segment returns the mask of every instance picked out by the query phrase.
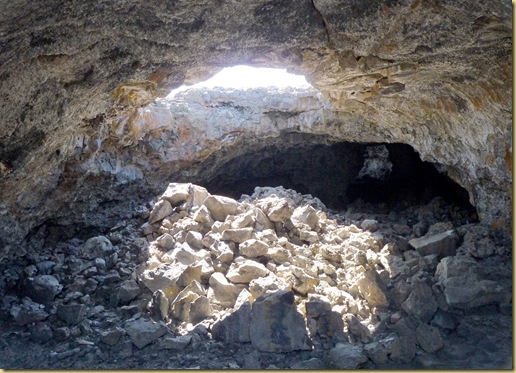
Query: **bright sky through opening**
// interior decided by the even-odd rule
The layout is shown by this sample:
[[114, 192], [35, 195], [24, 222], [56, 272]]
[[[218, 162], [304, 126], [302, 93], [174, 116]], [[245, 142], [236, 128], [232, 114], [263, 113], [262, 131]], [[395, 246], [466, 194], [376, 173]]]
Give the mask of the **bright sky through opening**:
[[225, 68], [208, 80], [189, 86], [184, 85], [172, 91], [166, 98], [172, 98], [176, 93], [192, 88], [210, 88], [217, 87], [241, 89], [264, 87], [305, 87], [307, 88], [311, 86], [303, 76], [287, 73], [286, 69], [258, 68], [241, 65]]

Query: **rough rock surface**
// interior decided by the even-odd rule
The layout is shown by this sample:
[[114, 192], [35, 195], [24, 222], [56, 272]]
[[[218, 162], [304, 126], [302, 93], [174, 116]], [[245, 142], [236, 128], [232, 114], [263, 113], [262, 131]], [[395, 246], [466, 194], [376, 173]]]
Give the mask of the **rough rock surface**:
[[[0, 85], [0, 114], [4, 122], [0, 130], [0, 244], [13, 250], [30, 231], [47, 222], [70, 228], [83, 226], [106, 227], [133, 211], [130, 202], [142, 201], [161, 190], [166, 179], [201, 181], [226, 161], [242, 152], [255, 154], [263, 145], [279, 143], [278, 130], [268, 133], [270, 128], [290, 128], [294, 132], [322, 135], [333, 141], [386, 142], [411, 144], [424, 159], [440, 164], [440, 169], [467, 189], [473, 204], [477, 207], [481, 220], [495, 228], [510, 230], [512, 163], [511, 131], [512, 49], [511, 3], [499, 0], [439, 2], [413, 1], [353, 1], [344, 3], [329, 0], [208, 2], [170, 3], [149, 2], [134, 4], [123, 0], [112, 4], [56, 0], [37, 2], [3, 0], [0, 18]], [[169, 132], [144, 107], [175, 87], [203, 80], [226, 66], [240, 63], [285, 68], [304, 75], [331, 103], [332, 109], [321, 109], [316, 94], [287, 95], [292, 106], [285, 108], [279, 100], [270, 104], [258, 122], [267, 135], [243, 128], [238, 118], [247, 118], [234, 111], [247, 111], [233, 101], [218, 100], [212, 92], [201, 105], [227, 106], [193, 125], [179, 110]], [[217, 133], [215, 125], [233, 115], [238, 117]], [[198, 162], [212, 157], [213, 167], [207, 173]], [[115, 215], [101, 207], [117, 205]]]

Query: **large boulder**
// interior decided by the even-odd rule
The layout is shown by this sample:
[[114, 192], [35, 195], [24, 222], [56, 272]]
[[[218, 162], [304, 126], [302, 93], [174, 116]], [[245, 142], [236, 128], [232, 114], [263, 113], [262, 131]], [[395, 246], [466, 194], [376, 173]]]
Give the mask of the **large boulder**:
[[23, 291], [24, 293], [34, 301], [38, 303], [48, 303], [53, 301], [56, 295], [60, 293], [63, 287], [55, 277], [51, 275], [39, 275], [32, 278], [27, 278]]
[[228, 215], [234, 215], [238, 214], [239, 210], [239, 203], [235, 200], [231, 198], [222, 196], [214, 195], [209, 195], [204, 201], [204, 205], [209, 211], [213, 219], [219, 221], [224, 221]]
[[294, 303], [294, 294], [290, 291], [279, 290], [278, 292], [261, 296], [254, 302], [251, 312], [250, 333], [250, 337], [253, 347], [260, 351], [267, 352], [289, 352], [299, 350], [311, 350], [311, 343], [308, 337], [304, 319], [302, 314], [298, 312]]
[[428, 323], [433, 317], [438, 309], [438, 305], [433, 295], [432, 290], [425, 282], [416, 282], [413, 286], [413, 288], [407, 300], [402, 304], [402, 308], [407, 314], [415, 316], [423, 322]]
[[169, 331], [166, 325], [162, 322], [155, 322], [143, 319], [142, 319], [128, 321], [124, 326], [124, 330], [129, 336], [134, 345], [139, 349], [141, 349], [150, 344], [159, 338], [164, 335]]
[[436, 254], [442, 257], [453, 256], [456, 254], [458, 242], [458, 237], [454, 230], [448, 230], [448, 231], [436, 234], [432, 234], [410, 240], [409, 243], [421, 256]]

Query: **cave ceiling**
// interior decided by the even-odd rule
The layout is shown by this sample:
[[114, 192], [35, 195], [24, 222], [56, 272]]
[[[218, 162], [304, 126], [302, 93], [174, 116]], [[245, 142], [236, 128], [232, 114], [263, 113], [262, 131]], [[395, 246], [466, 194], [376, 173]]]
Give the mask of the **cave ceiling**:
[[[508, 1], [423, 0], [341, 1], [337, 0], [265, 1], [258, 0], [166, 1], [46, 1], [0, 0], [0, 207], [0, 245], [17, 244], [32, 228], [57, 215], [73, 224], [107, 201], [124, 200], [144, 186], [160, 185], [156, 170], [165, 166], [169, 179], [187, 169], [194, 176], [196, 160], [184, 158], [167, 165], [153, 164], [139, 170], [142, 178], [121, 188], [111, 174], [88, 172], [100, 155], [130, 164], [128, 156], [146, 158], [125, 141], [139, 110], [178, 86], [203, 81], [227, 66], [239, 64], [283, 68], [302, 75], [332, 104], [331, 119], [326, 131], [336, 140], [348, 141], [405, 143], [417, 150], [423, 160], [440, 164], [450, 177], [466, 189], [482, 220], [494, 227], [509, 229], [511, 223], [512, 151], [512, 7]], [[206, 154], [217, 154], [221, 146], [202, 145]]]

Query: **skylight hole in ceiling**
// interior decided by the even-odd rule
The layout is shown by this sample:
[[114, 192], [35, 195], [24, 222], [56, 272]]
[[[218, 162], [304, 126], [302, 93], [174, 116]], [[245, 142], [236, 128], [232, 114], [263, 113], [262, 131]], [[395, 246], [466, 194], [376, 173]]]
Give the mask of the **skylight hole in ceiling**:
[[242, 65], [225, 68], [209, 79], [203, 82], [188, 86], [184, 85], [170, 92], [166, 98], [171, 99], [178, 93], [193, 88], [213, 88], [218, 87], [223, 88], [248, 89], [266, 87], [271, 87], [282, 88], [286, 87], [301, 88], [310, 88], [312, 87], [306, 80], [304, 76], [287, 73], [286, 69], [266, 68], [259, 68]]

